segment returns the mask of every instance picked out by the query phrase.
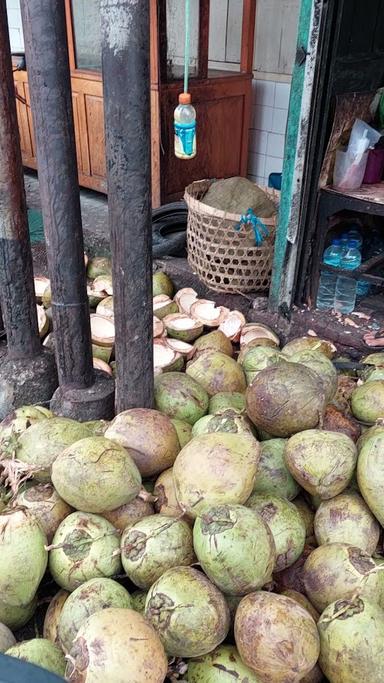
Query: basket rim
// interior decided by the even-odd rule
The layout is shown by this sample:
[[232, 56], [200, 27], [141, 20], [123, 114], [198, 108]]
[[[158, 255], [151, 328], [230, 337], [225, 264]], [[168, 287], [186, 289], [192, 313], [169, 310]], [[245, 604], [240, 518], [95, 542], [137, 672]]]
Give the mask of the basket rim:
[[[223, 211], [210, 206], [206, 204], [202, 201], [195, 198], [191, 193], [191, 189], [198, 189], [207, 191], [212, 183], [216, 181], [213, 179], [202, 179], [204, 180], [195, 181], [191, 183], [185, 188], [184, 199], [189, 209], [224, 220], [227, 220], [239, 223], [241, 219], [241, 215]], [[260, 218], [265, 225], [271, 226], [275, 226], [278, 212], [278, 208], [276, 205], [276, 214], [268, 218]], [[272, 196], [272, 199], [276, 201], [276, 199], [281, 193], [277, 190], [258, 185], [258, 187]]]

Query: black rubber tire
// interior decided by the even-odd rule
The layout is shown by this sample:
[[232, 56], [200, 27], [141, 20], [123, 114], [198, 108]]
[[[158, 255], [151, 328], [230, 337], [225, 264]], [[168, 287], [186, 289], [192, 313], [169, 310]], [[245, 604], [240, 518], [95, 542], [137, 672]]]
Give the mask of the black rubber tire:
[[174, 256], [183, 254], [186, 247], [186, 234], [188, 210], [184, 202], [175, 202], [163, 206], [153, 210], [152, 215], [153, 239], [153, 258], [161, 258], [165, 256]]
[[41, 668], [16, 658], [0, 654], [0, 683], [64, 683], [64, 679]]

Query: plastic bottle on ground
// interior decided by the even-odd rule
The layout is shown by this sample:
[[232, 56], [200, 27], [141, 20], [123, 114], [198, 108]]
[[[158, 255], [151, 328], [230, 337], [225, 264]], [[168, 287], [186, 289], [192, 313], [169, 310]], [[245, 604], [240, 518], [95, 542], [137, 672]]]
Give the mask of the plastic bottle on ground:
[[[334, 308], [337, 312], [345, 314], [350, 313], [354, 310], [356, 302], [357, 282], [355, 279], [350, 278], [346, 275], [340, 275], [337, 277]], [[358, 247], [358, 242], [354, 240], [350, 240], [346, 254], [343, 255], [340, 261], [340, 268], [346, 271], [352, 271], [359, 267], [361, 263], [361, 253]]]
[[343, 233], [341, 236], [340, 240], [341, 246], [342, 255], [346, 253], [348, 249], [349, 238], [347, 233]]
[[[322, 271], [321, 273], [318, 293], [316, 307], [321, 310], [328, 310], [333, 308], [334, 304], [337, 275], [329, 271]], [[339, 266], [342, 253], [342, 248], [340, 239], [334, 239], [329, 247], [324, 251], [323, 258], [323, 263], [337, 267]]]

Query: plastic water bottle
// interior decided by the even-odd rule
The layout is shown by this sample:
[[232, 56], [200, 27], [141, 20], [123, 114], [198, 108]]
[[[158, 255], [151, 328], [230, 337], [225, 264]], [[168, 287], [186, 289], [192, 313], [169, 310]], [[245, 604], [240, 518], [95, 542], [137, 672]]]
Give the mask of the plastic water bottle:
[[[329, 271], [322, 271], [320, 278], [319, 288], [316, 305], [319, 310], [328, 310], [334, 308], [335, 291], [336, 287], [337, 275]], [[324, 251], [323, 258], [323, 263], [337, 267], [340, 265], [340, 261], [342, 254], [342, 248], [340, 239], [334, 239], [329, 247]]]
[[349, 238], [347, 233], [343, 233], [340, 240], [341, 244], [342, 255], [346, 253], [348, 250]]
[[[335, 302], [334, 306], [336, 311], [345, 314], [352, 312], [354, 310], [356, 302], [357, 284], [356, 280], [340, 274], [337, 278], [335, 296]], [[361, 263], [361, 253], [358, 247], [358, 242], [355, 240], [350, 240], [347, 253], [343, 255], [340, 261], [340, 267], [346, 271], [352, 271], [359, 267]]]
[[[362, 280], [358, 280], [356, 290], [357, 297], [363, 297], [368, 295], [370, 290], [370, 284], [366, 281]], [[353, 228], [348, 232], [348, 236], [350, 240], [356, 240], [358, 249], [361, 251], [363, 243], [363, 239], [360, 233], [357, 228]]]
[[174, 151], [177, 158], [184, 159], [190, 159], [196, 157], [196, 112], [191, 103], [191, 95], [188, 93], [183, 93], [179, 95], [179, 104], [175, 110], [174, 115], [174, 127], [175, 131], [174, 146]]
[[357, 243], [357, 247], [360, 251], [363, 243], [363, 240], [361, 234], [358, 230], [357, 228], [353, 227], [348, 231], [348, 240], [355, 240]]

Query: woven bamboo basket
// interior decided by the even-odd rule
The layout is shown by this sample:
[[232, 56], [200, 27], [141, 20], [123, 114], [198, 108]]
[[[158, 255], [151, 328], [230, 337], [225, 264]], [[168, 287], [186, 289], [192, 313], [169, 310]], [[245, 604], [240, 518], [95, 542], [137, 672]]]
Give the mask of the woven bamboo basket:
[[[262, 292], [269, 289], [271, 277], [277, 214], [270, 218], [261, 220], [268, 227], [269, 235], [261, 246], [255, 246], [254, 234], [251, 226], [242, 226], [240, 231], [235, 230], [241, 219], [240, 215], [223, 212], [203, 203], [203, 198], [213, 181], [209, 180], [195, 181], [187, 187], [184, 196], [189, 210], [187, 231], [188, 259], [191, 268], [210, 289], [220, 292], [243, 293], [254, 291]], [[269, 188], [262, 188], [270, 197], [278, 208], [280, 192]]]

